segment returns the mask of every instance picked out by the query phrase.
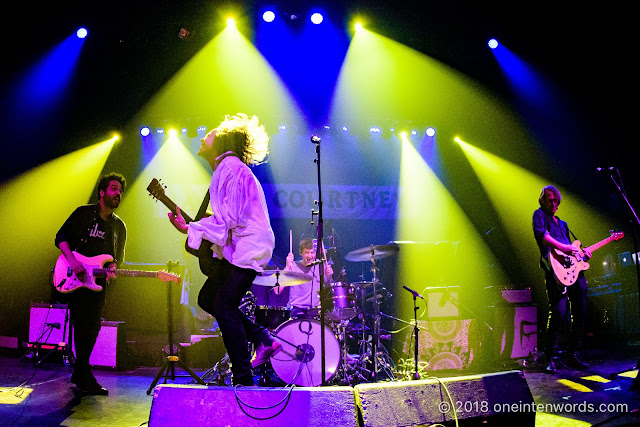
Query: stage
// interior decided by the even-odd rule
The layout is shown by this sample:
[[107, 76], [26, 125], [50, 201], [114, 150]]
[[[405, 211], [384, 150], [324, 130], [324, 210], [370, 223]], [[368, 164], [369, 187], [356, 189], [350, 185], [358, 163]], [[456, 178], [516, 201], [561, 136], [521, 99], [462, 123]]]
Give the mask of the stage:
[[[505, 380], [504, 391], [497, 399], [511, 403], [512, 410], [526, 412], [535, 410], [535, 426], [636, 425], [640, 422], [640, 414], [634, 412], [640, 405], [640, 394], [630, 391], [635, 365], [640, 354], [640, 347], [631, 342], [603, 344], [597, 348], [591, 348], [585, 355], [592, 367], [586, 371], [559, 369], [555, 375], [545, 374], [535, 366], [492, 372], [447, 371], [434, 373], [437, 379], [429, 381], [396, 381], [361, 384], [354, 387], [335, 387], [296, 388], [288, 400], [273, 408], [269, 414], [260, 409], [244, 408], [251, 416], [272, 415], [281, 409], [295, 411], [308, 409], [310, 420], [320, 416], [312, 423], [301, 419], [302, 415], [292, 415], [286, 418], [287, 425], [321, 424], [325, 417], [331, 417], [334, 425], [341, 416], [352, 420], [354, 425], [402, 425], [401, 415], [419, 412], [420, 417], [439, 409], [441, 404], [450, 401], [446, 395], [435, 397], [427, 393], [419, 404], [405, 398], [406, 409], [396, 399], [390, 408], [383, 407], [390, 402], [377, 396], [371, 390], [394, 393], [418, 387], [434, 388], [430, 383], [447, 384], [454, 402], [459, 398], [455, 385], [461, 377], [475, 379], [486, 385], [489, 378], [498, 385]], [[238, 404], [231, 387], [196, 386], [190, 377], [179, 376], [147, 395], [147, 391], [159, 367], [141, 367], [127, 371], [94, 370], [96, 378], [109, 392], [109, 396], [83, 396], [70, 385], [71, 369], [52, 357], [37, 368], [32, 360], [13, 355], [1, 357], [0, 384], [0, 425], [49, 425], [80, 426], [99, 425], [130, 426], [147, 425], [151, 417], [152, 425], [179, 424], [183, 414], [186, 426], [197, 416], [204, 416], [209, 407], [212, 412], [207, 425], [274, 425], [272, 420], [253, 420], [250, 424], [212, 413], [221, 410], [217, 403], [205, 404], [223, 397], [230, 418], [243, 410], [231, 407]], [[484, 421], [484, 425], [500, 425], [482, 418], [482, 403], [476, 392], [467, 390], [466, 401], [456, 403], [460, 425], [473, 425]], [[277, 401], [288, 394], [285, 389], [245, 388], [234, 394], [239, 400], [257, 407], [265, 407], [269, 401], [255, 396], [271, 393]], [[523, 378], [533, 400], [529, 402], [515, 393], [513, 379]], [[349, 402], [350, 391], [359, 389], [364, 398], [354, 404]], [[311, 396], [322, 396], [320, 401], [310, 399], [305, 406], [306, 392]], [[398, 423], [388, 423], [388, 417], [392, 412]], [[533, 415], [520, 413], [526, 420], [531, 420]], [[349, 405], [356, 415], [334, 411], [349, 411]], [[167, 399], [160, 399], [163, 393], [171, 393]], [[509, 368], [518, 368], [518, 360], [514, 362]], [[478, 406], [472, 415], [467, 411]], [[446, 421], [444, 425], [454, 425], [453, 421]], [[16, 389], [22, 382], [24, 388]]]

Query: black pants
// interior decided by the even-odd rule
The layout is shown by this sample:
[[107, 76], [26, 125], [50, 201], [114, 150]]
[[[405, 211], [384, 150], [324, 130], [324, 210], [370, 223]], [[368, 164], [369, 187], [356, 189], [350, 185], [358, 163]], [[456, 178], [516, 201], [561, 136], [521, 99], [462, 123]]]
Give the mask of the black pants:
[[94, 292], [84, 288], [80, 288], [69, 295], [69, 302], [70, 316], [73, 326], [75, 354], [74, 376], [80, 380], [87, 379], [90, 375], [90, 357], [96, 342], [101, 326], [101, 316], [105, 301], [105, 291], [98, 292]]
[[234, 384], [240, 384], [249, 385], [253, 383], [250, 361], [250, 353], [248, 343], [271, 345], [273, 340], [264, 328], [251, 321], [239, 308], [241, 300], [249, 289], [257, 274], [255, 270], [236, 267], [225, 260], [214, 259], [214, 266], [200, 292], [198, 298], [198, 303], [201, 308], [215, 317], [223, 337], [223, 341], [230, 359]]
[[[585, 326], [587, 307], [587, 290], [588, 286], [587, 281], [582, 272], [581, 272], [577, 281], [573, 285], [566, 287], [566, 293], [561, 293], [565, 285], [558, 285], [552, 272], [546, 274], [546, 281], [547, 293], [549, 300], [549, 313], [548, 324], [545, 347], [547, 357], [552, 357], [557, 354], [560, 334], [563, 322], [569, 321], [571, 328], [568, 345], [568, 352], [571, 354], [581, 350], [585, 332]], [[571, 318], [568, 318], [569, 312], [569, 306]]]

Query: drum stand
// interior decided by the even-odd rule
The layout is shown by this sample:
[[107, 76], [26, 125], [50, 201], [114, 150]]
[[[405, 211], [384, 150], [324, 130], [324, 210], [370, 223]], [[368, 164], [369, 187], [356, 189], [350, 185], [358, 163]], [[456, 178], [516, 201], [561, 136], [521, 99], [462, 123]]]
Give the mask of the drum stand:
[[[370, 344], [371, 350], [371, 361], [373, 365], [370, 380], [377, 381], [381, 368], [381, 367], [388, 368], [390, 364], [390, 359], [386, 353], [386, 349], [380, 344], [381, 315], [380, 310], [380, 302], [377, 293], [377, 286], [379, 282], [377, 278], [378, 267], [373, 247], [372, 246], [371, 258], [373, 278], [372, 282], [373, 292], [373, 316], [372, 339]], [[384, 374], [389, 379], [393, 379], [393, 374], [388, 371]], [[383, 355], [381, 349], [385, 351]]]

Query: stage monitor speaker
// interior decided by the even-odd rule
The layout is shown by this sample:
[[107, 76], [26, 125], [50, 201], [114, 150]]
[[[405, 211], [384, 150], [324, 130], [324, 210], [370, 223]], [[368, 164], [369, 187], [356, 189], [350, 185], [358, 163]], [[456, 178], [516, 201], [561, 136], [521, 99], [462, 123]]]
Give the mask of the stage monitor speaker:
[[454, 409], [460, 426], [471, 425], [493, 426], [516, 425], [520, 427], [535, 427], [535, 404], [531, 393], [521, 371], [510, 371], [491, 374], [415, 381], [384, 383], [360, 384], [355, 387], [356, 406], [361, 416], [363, 427], [387, 427], [444, 423], [454, 425]]
[[61, 343], [67, 343], [69, 340], [69, 329], [70, 321], [68, 308], [66, 304], [30, 303], [29, 328], [29, 333], [28, 342], [31, 344], [39, 343], [40, 344], [57, 345]]
[[211, 386], [162, 384], [155, 387], [149, 421], [151, 427], [170, 425], [225, 426], [259, 426], [288, 427], [301, 426], [358, 427], [354, 398], [354, 390], [350, 387], [329, 387], [315, 388], [297, 387], [292, 389], [282, 388], [239, 388]]
[[443, 287], [432, 287], [426, 289], [427, 309], [427, 315], [430, 320], [444, 318], [457, 318], [459, 315], [459, 299], [458, 286], [445, 286]]

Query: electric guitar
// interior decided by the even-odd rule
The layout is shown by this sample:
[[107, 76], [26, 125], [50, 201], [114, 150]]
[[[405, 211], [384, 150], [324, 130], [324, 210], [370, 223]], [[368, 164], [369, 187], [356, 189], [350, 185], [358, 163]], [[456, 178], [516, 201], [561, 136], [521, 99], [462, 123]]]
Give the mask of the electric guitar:
[[[580, 272], [590, 268], [590, 264], [585, 260], [583, 255], [576, 257], [555, 249], [550, 250], [550, 263], [554, 272], [558, 282], [566, 286], [570, 286], [576, 282]], [[586, 248], [592, 253], [598, 249], [614, 240], [617, 241], [624, 237], [624, 232], [611, 232], [611, 235], [607, 238]], [[571, 244], [577, 248], [580, 248], [581, 244], [578, 239]]]
[[95, 277], [106, 277], [108, 273], [112, 272], [117, 276], [146, 277], [156, 277], [166, 282], [171, 281], [179, 284], [182, 278], [178, 275], [164, 271], [150, 271], [118, 269], [112, 270], [103, 267], [114, 260], [111, 255], [105, 254], [92, 257], [87, 257], [73, 251], [73, 253], [77, 260], [82, 263], [85, 269], [85, 273], [83, 279], [78, 278], [66, 259], [64, 255], [60, 255], [54, 268], [53, 277], [53, 285], [60, 293], [69, 293], [81, 288], [86, 288], [95, 292], [99, 292], [103, 290], [103, 286], [96, 284]]
[[[196, 256], [199, 261], [199, 266], [202, 273], [208, 276], [211, 272], [213, 268], [213, 262], [214, 254], [211, 248], [213, 242], [203, 239], [199, 248], [195, 249], [191, 248], [185, 241], [185, 250], [192, 255]], [[161, 202], [175, 215], [177, 206], [165, 193], [165, 188], [157, 178], [153, 178], [147, 189], [150, 195]], [[181, 214], [187, 224], [193, 221], [190, 216], [181, 210]]]

